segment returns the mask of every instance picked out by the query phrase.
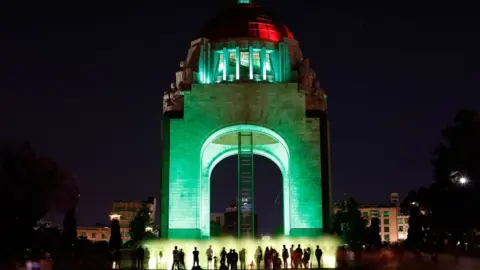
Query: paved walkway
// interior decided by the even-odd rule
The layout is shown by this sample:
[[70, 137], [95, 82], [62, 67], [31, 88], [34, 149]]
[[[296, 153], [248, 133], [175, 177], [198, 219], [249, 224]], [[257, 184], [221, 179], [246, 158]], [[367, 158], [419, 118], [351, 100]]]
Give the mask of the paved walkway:
[[439, 256], [438, 264], [434, 264], [428, 257], [424, 258], [424, 262], [417, 263], [414, 258], [409, 256], [404, 258], [404, 259], [400, 264], [396, 263], [392, 263], [387, 265], [382, 268], [385, 269], [412, 270], [480, 270], [480, 259], [476, 258], [466, 257], [460, 257], [457, 264], [452, 255], [442, 255]]

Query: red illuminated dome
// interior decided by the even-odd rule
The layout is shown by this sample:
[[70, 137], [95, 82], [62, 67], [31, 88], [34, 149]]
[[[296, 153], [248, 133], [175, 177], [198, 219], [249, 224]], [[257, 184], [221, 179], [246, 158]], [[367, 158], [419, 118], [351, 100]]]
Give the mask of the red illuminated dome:
[[212, 40], [223, 40], [239, 38], [256, 38], [276, 42], [280, 41], [284, 37], [288, 37], [293, 39], [293, 36], [287, 27], [282, 23], [276, 20], [258, 4], [249, 3], [251, 4], [237, 4], [222, 12], [215, 18], [207, 24], [202, 33], [202, 36]]

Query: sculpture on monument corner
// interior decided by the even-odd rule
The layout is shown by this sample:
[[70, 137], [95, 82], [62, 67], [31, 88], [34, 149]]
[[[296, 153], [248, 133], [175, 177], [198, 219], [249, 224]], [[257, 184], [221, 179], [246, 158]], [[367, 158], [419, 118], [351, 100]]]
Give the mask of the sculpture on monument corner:
[[168, 111], [178, 111], [182, 109], [181, 107], [183, 104], [183, 97], [180, 91], [175, 85], [175, 83], [171, 83], [170, 88], [170, 89], [164, 92], [163, 101], [163, 109], [164, 113]]
[[316, 77], [316, 73], [314, 71], [310, 66], [310, 60], [306, 57], [302, 62], [299, 68], [299, 83], [302, 90], [307, 90], [305, 91], [310, 92], [315, 86]]
[[305, 58], [302, 62], [298, 70], [299, 72], [299, 81], [300, 89], [305, 91], [306, 99], [306, 104], [307, 110], [320, 110], [325, 111], [326, 108], [325, 99], [326, 96], [324, 91], [321, 89], [319, 80], [317, 80], [316, 74], [314, 70], [310, 66], [310, 62], [308, 58]]
[[176, 82], [175, 84], [177, 88], [181, 91], [191, 90], [191, 86], [193, 82], [193, 73], [191, 68], [186, 67], [186, 65], [184, 61], [180, 61], [180, 66], [181, 70], [177, 72], [176, 73]]

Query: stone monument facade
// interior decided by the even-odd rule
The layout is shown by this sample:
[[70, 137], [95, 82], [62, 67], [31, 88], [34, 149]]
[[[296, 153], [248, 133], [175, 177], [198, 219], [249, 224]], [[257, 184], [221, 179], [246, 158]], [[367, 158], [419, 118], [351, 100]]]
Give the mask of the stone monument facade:
[[162, 127], [161, 234], [163, 238], [205, 239], [210, 237], [210, 175], [216, 164], [228, 156], [238, 155], [238, 233], [239, 237], [254, 237], [255, 207], [253, 183], [253, 155], [262, 155], [272, 160], [282, 171], [283, 209], [284, 235], [295, 237], [315, 237], [329, 230], [331, 211], [330, 151], [326, 96], [308, 59], [303, 57], [298, 43], [285, 25], [275, 20], [258, 5], [247, 1], [240, 1], [208, 23], [202, 34], [202, 38], [192, 41], [186, 59], [182, 61], [170, 88], [165, 92]]

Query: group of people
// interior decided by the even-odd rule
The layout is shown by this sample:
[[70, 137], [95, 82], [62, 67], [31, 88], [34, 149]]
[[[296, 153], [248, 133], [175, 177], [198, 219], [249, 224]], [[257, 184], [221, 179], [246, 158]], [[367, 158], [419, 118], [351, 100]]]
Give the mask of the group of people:
[[[206, 250], [207, 266], [208, 270], [238, 270], [238, 262], [240, 262], [240, 270], [253, 269], [261, 269], [262, 262], [265, 270], [277, 270], [282, 268], [282, 260], [283, 262], [283, 269], [308, 269], [312, 267], [311, 258], [312, 254], [311, 248], [302, 249], [301, 244], [295, 248], [293, 244], [288, 250], [284, 244], [281, 254], [272, 247], [266, 247], [264, 252], [259, 245], [254, 255], [254, 260], [247, 265], [246, 256], [246, 249], [242, 249], [238, 252], [234, 249], [230, 249], [228, 252], [224, 246], [220, 253], [220, 260], [215, 256], [211, 246]], [[173, 259], [172, 270], [182, 270], [186, 269], [185, 260], [185, 253], [175, 245], [173, 252]], [[193, 268], [200, 268], [199, 257], [199, 250], [195, 247], [193, 251]], [[317, 264], [320, 269], [323, 252], [317, 244], [315, 252], [315, 256]], [[218, 267], [218, 262], [220, 262], [220, 267]], [[290, 266], [288, 263], [290, 258]]]

